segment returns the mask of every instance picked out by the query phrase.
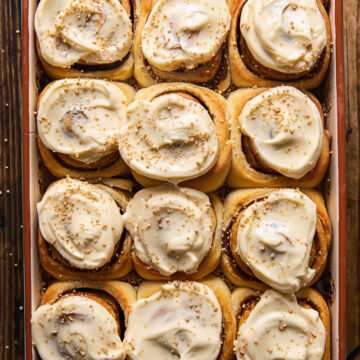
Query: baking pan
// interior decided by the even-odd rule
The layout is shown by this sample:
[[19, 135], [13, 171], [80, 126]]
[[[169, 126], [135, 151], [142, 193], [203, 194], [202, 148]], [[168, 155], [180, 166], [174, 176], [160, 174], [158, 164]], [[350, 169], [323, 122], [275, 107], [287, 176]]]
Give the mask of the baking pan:
[[[328, 6], [329, 15], [332, 27], [333, 51], [328, 74], [326, 80], [320, 89], [316, 92], [324, 106], [326, 117], [326, 127], [331, 131], [332, 137], [330, 165], [327, 178], [324, 182], [324, 193], [333, 230], [332, 245], [328, 259], [327, 269], [319, 285], [328, 302], [331, 313], [331, 327], [332, 359], [345, 360], [345, 342], [346, 266], [346, 249], [345, 245], [346, 227], [345, 152], [344, 88], [343, 59], [343, 23], [342, 0], [330, 0]], [[40, 198], [40, 185], [41, 171], [39, 167], [39, 157], [36, 144], [36, 122], [34, 113], [38, 94], [41, 89], [41, 74], [35, 47], [33, 20], [38, 0], [23, 0], [23, 147], [23, 187], [24, 241], [25, 315], [25, 359], [36, 359], [36, 353], [32, 346], [30, 321], [33, 311], [39, 306], [42, 288], [39, 260], [37, 250], [37, 223], [36, 204]]]

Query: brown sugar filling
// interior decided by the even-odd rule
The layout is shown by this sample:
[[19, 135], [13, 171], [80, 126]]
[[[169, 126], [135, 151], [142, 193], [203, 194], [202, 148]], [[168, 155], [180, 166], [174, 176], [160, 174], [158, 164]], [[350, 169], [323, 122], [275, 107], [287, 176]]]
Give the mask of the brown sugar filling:
[[[121, 339], [125, 338], [124, 337], [125, 329], [125, 319], [124, 314], [120, 306], [114, 298], [108, 293], [104, 291], [93, 289], [75, 289], [63, 293], [56, 301], [56, 302], [67, 297], [74, 296], [83, 296], [88, 298], [97, 302], [107, 310], [112, 316], [116, 321], [117, 325], [118, 333]], [[66, 314], [70, 321], [71, 319], [71, 314]], [[74, 314], [75, 318], [76, 316], [75, 312]], [[65, 321], [68, 319], [64, 319]]]
[[[241, 325], [246, 322], [246, 321], [257, 304], [260, 300], [260, 296], [252, 296], [247, 299], [241, 304], [240, 304], [239, 308], [236, 313], [236, 320], [238, 325], [237, 327], [237, 331], [239, 331]], [[313, 309], [317, 311], [318, 311], [317, 307], [309, 301], [302, 299], [297, 299], [298, 305], [306, 309]]]
[[244, 135], [243, 134], [241, 138], [242, 142], [242, 144], [241, 142], [243, 152], [245, 155], [247, 161], [250, 165], [253, 168], [263, 173], [275, 174], [279, 174], [280, 175], [277, 171], [266, 165], [262, 159], [260, 157], [254, 145], [252, 140], [248, 136]]
[[90, 269], [92, 270], [84, 269], [80, 269], [74, 266], [68, 261], [62, 257], [60, 253], [56, 250], [54, 246], [47, 242], [42, 236], [39, 229], [39, 235], [46, 244], [48, 248], [49, 252], [53, 258], [53, 259], [57, 261], [67, 268], [79, 271], [86, 273], [90, 273], [95, 272], [109, 268], [115, 264], [122, 250], [123, 245], [125, 241], [125, 237], [130, 235], [124, 230], [121, 238], [115, 246], [113, 254], [108, 262], [101, 267], [97, 269]]
[[[127, 61], [130, 56], [130, 51], [125, 57], [120, 60], [110, 63], [101, 64], [95, 63], [87, 62], [80, 60], [71, 66], [74, 69], [86, 72], [95, 72], [100, 71], [113, 70], [119, 67]], [[134, 24], [133, 11], [135, 8], [135, 0], [118, 0], [122, 5], [133, 24]], [[134, 30], [134, 25], [133, 26], [133, 32]]]
[[[216, 88], [227, 77], [228, 69], [228, 62], [226, 50], [226, 42], [225, 42], [213, 59], [206, 63], [198, 65], [197, 67], [191, 70], [179, 69], [173, 73], [194, 73], [199, 72], [203, 73], [204, 82], [191, 81], [192, 83], [208, 87], [212, 89]], [[148, 71], [152, 78], [158, 82], [162, 80], [163, 82], [167, 81], [166, 72], [163, 72], [157, 69], [153, 66], [144, 58], [144, 62]], [[163, 79], [160, 75], [164, 74]]]
[[[234, 272], [241, 275], [246, 274], [250, 279], [259, 281], [253, 273], [251, 269], [243, 262], [240, 256], [236, 253], [237, 233], [242, 214], [246, 209], [248, 207], [256, 202], [264, 199], [258, 199], [252, 202], [245, 207], [241, 209], [237, 215], [233, 217], [231, 221], [227, 231], [224, 233], [225, 237], [223, 237], [223, 246], [224, 250], [228, 256], [232, 268]], [[314, 237], [311, 250], [310, 255], [308, 266], [311, 268], [316, 270], [316, 264], [317, 254], [319, 254], [320, 244], [319, 236], [316, 230]], [[321, 221], [317, 216], [317, 222]]]
[[59, 153], [55, 153], [56, 157], [58, 157], [59, 161], [65, 165], [72, 168], [77, 169], [95, 169], [102, 168], [118, 161], [120, 158], [118, 151], [115, 151], [111, 153], [94, 162], [90, 163], [89, 163], [78, 161], [74, 159], [68, 155]]
[[251, 70], [254, 73], [262, 78], [273, 80], [285, 81], [298, 80], [302, 78], [314, 76], [313, 75], [322, 68], [322, 65], [325, 59], [326, 51], [326, 46], [323, 50], [318, 60], [310, 70], [298, 73], [284, 73], [268, 68], [257, 61], [252, 54], [244, 38], [241, 34], [240, 28], [241, 8], [236, 27], [237, 25], [237, 45], [239, 53], [245, 64], [247, 68]]

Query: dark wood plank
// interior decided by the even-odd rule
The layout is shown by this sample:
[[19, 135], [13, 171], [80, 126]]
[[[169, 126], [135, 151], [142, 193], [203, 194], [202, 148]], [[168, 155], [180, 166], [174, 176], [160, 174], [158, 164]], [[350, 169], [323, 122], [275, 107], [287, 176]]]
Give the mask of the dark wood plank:
[[359, 130], [360, 98], [360, 83], [359, 79], [360, 73], [360, 25], [358, 19], [360, 15], [360, 2], [357, 0], [344, 0], [344, 46], [345, 68], [345, 93], [347, 94], [345, 106], [346, 108], [347, 132], [347, 316], [346, 320], [347, 324], [347, 350], [348, 354], [360, 344], [360, 236], [360, 228], [359, 224], [360, 212], [360, 205], [359, 201], [360, 189], [359, 177], [360, 173]]
[[23, 281], [22, 258], [22, 225], [21, 154], [21, 40], [20, 28], [21, 24], [21, 1], [4, 0], [0, 2], [0, 112], [1, 116], [0, 133], [0, 267], [0, 280], [1, 284], [0, 297], [0, 359], [22, 359], [24, 350], [23, 339], [24, 324], [23, 317]]

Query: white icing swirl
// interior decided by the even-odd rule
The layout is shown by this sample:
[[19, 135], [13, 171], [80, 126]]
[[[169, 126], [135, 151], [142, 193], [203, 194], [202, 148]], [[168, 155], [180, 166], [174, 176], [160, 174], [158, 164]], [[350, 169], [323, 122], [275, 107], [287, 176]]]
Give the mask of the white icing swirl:
[[315, 270], [309, 267], [310, 254], [316, 229], [316, 204], [309, 198], [298, 190], [288, 189], [282, 189], [271, 192], [265, 199], [257, 201], [246, 208], [242, 214], [237, 231], [237, 238], [236, 251], [257, 277], [265, 283], [279, 291], [289, 293], [298, 291], [302, 287], [307, 285], [313, 278], [315, 274]]
[[319, 110], [313, 101], [307, 95], [293, 87], [281, 86], [267, 90], [247, 102], [239, 116], [239, 124], [242, 132], [250, 138], [259, 156], [264, 163], [281, 174], [290, 178], [298, 179], [304, 176], [315, 167], [322, 151], [323, 139], [323, 123]]
[[54, 66], [65, 68], [81, 61], [93, 64], [104, 64], [122, 60], [129, 53], [132, 43], [132, 25], [129, 16], [119, 0], [41, 0], [35, 13], [35, 29], [40, 44], [41, 54], [48, 63]]
[[175, 183], [200, 176], [210, 170], [216, 162], [219, 154], [218, 142], [216, 128], [207, 110], [200, 104], [176, 94], [167, 94], [156, 98], [151, 102], [140, 100], [136, 100], [128, 107], [126, 123], [122, 126], [120, 133], [119, 147], [121, 155], [126, 164], [138, 173], [153, 179], [166, 180]]
[[326, 44], [326, 32], [325, 23], [317, 4], [317, 0], [247, 0], [241, 12], [240, 25], [240, 30], [252, 55], [259, 63], [268, 68], [284, 73], [300, 73], [306, 71], [310, 71], [317, 63]]
[[130, 314], [124, 342], [128, 357], [132, 360], [150, 360], [155, 359], [180, 360], [192, 360], [197, 359], [216, 360], [221, 348], [222, 311], [218, 301], [212, 290], [205, 285], [194, 282], [174, 282], [162, 286], [160, 291], [148, 298], [138, 300], [133, 306]]
[[41, 140], [46, 147], [55, 152], [68, 155], [75, 160], [83, 162], [95, 162], [105, 156], [117, 150], [117, 141], [121, 123], [126, 115], [126, 98], [120, 88], [110, 82], [100, 80], [78, 79], [63, 79], [51, 83], [40, 98], [37, 117], [37, 128]]
[[45, 193], [42, 199], [37, 205], [40, 231], [43, 238], [55, 248], [60, 254], [65, 259], [73, 266], [82, 269], [97, 269], [104, 265], [110, 260], [119, 241], [123, 230], [123, 223], [119, 207], [108, 193], [91, 184], [69, 178], [58, 181], [50, 186]]
[[256, 359], [267, 360], [287, 359], [298, 360], [322, 360], [325, 348], [326, 333], [324, 325], [317, 310], [304, 308], [298, 305], [295, 294], [282, 294], [272, 290], [268, 290], [262, 295], [260, 300], [242, 325], [240, 326], [235, 346], [236, 355], [238, 360], [252, 360]]
[[230, 13], [227, 4], [225, 0], [158, 0], [151, 12], [142, 33], [142, 50], [149, 63], [162, 70], [167, 71], [172, 71], [181, 68], [192, 69], [199, 65], [209, 61], [214, 57], [225, 40], [230, 24]]
[[53, 304], [46, 304], [39, 307], [34, 313], [31, 321], [32, 325], [32, 337], [42, 359], [62, 360], [64, 359], [111, 360], [120, 360], [125, 358], [125, 353], [123, 344], [119, 336], [116, 321], [111, 313], [97, 301], [85, 296], [73, 295], [69, 296], [65, 296]]
[[208, 196], [201, 192], [186, 188], [180, 188], [170, 184], [164, 184], [159, 186], [140, 190], [129, 203], [124, 216], [126, 228], [130, 233], [134, 241], [136, 255], [142, 262], [164, 275], [168, 276], [177, 272], [194, 273], [211, 248], [215, 229], [214, 217]]

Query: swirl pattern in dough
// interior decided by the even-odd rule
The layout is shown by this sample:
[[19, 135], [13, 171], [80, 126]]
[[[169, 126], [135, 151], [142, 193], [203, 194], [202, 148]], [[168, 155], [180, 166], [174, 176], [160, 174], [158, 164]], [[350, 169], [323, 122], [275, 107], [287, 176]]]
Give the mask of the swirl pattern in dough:
[[130, 360], [167, 359], [171, 360], [180, 359], [184, 360], [201, 359], [216, 360], [221, 348], [222, 312], [217, 298], [212, 290], [208, 286], [194, 282], [175, 282], [161, 285], [161, 290], [151, 296], [137, 301], [132, 307], [125, 336], [124, 344]]
[[129, 203], [124, 216], [125, 220], [125, 225], [133, 238], [136, 256], [145, 264], [156, 270], [162, 275], [169, 276], [177, 272], [181, 272], [189, 274], [196, 272], [200, 264], [208, 253], [212, 245], [216, 225], [215, 218], [208, 196], [200, 191], [186, 188], [180, 188], [170, 184], [164, 184], [159, 186], [140, 190]]
[[110, 154], [117, 151], [117, 142], [121, 124], [126, 115], [126, 106], [128, 101], [122, 90], [113, 83], [101, 80], [79, 79], [63, 79], [51, 83], [42, 94], [39, 100], [37, 118], [38, 133], [43, 144], [49, 149], [57, 153], [65, 154], [77, 161], [85, 163], [93, 163]]
[[63, 360], [63, 359], [114, 360], [121, 360], [125, 358], [125, 354], [124, 347], [119, 335], [118, 325], [113, 315], [101, 304], [90, 297], [70, 294], [72, 296], [62, 296], [59, 300], [52, 304], [45, 304], [39, 307], [34, 313], [32, 319], [32, 337], [42, 359]]
[[123, 229], [123, 221], [121, 217], [120, 210], [116, 203], [108, 193], [94, 185], [69, 178], [65, 178], [56, 182], [50, 186], [37, 206], [39, 225], [42, 237], [58, 251], [63, 258], [76, 268], [89, 270], [100, 268], [110, 260], [120, 239]]
[[173, 71], [181, 68], [190, 70], [211, 60], [219, 50], [225, 39], [230, 26], [230, 13], [226, 1], [210, 0], [158, 0], [148, 18], [142, 33], [142, 48], [144, 55], [151, 65], [165, 71]]
[[312, 170], [316, 165], [321, 153], [323, 145], [323, 120], [316, 105], [307, 95], [293, 87], [281, 86], [267, 90], [247, 101], [239, 115], [238, 120], [241, 132], [250, 138], [258, 156], [268, 167], [289, 178], [299, 179]]
[[240, 25], [240, 30], [252, 55], [262, 65], [268, 68], [284, 73], [298, 73], [307, 72], [315, 67], [325, 47], [327, 39], [325, 22], [317, 4], [317, 0], [247, 0], [241, 12]]
[[237, 238], [236, 251], [243, 261], [257, 277], [268, 285], [282, 292], [290, 293], [298, 291], [301, 287], [305, 286], [314, 278], [315, 270], [309, 267], [310, 254], [316, 229], [317, 218], [316, 213], [316, 204], [309, 198], [298, 190], [288, 189], [280, 189], [272, 192], [264, 199], [255, 202], [249, 206], [242, 212], [237, 231]]
[[235, 345], [235, 352], [238, 360], [244, 360], [261, 359], [265, 360], [288, 359], [322, 360], [325, 350], [325, 345], [327, 333], [319, 313], [314, 309], [304, 307], [299, 304], [294, 294], [282, 294], [273, 290], [269, 290], [262, 294], [260, 300], [251, 311], [248, 317], [242, 323], [241, 320]]
[[120, 154], [129, 167], [138, 173], [153, 179], [164, 180], [176, 183], [186, 180], [196, 178], [210, 170], [215, 164], [219, 155], [219, 148], [216, 128], [211, 117], [206, 109], [196, 101], [177, 94], [168, 94], [157, 97], [153, 101], [135, 100], [127, 109], [127, 119], [121, 129], [119, 143]]
[[67, 68], [76, 63], [81, 62], [92, 64], [107, 64], [122, 60], [129, 53], [132, 43], [132, 26], [130, 18], [120, 0], [40, 0], [35, 16], [35, 28], [39, 43], [42, 57], [51, 65], [63, 68]]

